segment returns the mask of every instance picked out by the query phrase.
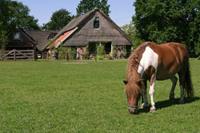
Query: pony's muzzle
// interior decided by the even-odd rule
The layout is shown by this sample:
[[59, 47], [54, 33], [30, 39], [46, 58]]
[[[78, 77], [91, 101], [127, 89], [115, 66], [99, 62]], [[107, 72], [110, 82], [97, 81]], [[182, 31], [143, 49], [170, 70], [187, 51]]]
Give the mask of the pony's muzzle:
[[137, 107], [130, 107], [129, 105], [128, 110], [130, 114], [138, 114], [138, 110]]

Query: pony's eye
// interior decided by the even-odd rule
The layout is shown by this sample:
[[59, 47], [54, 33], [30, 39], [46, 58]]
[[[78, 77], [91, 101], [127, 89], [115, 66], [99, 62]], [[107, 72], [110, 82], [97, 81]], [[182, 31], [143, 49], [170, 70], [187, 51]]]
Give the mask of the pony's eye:
[[140, 86], [142, 86], [142, 81], [140, 79], [138, 82], [137, 80], [137, 85]]

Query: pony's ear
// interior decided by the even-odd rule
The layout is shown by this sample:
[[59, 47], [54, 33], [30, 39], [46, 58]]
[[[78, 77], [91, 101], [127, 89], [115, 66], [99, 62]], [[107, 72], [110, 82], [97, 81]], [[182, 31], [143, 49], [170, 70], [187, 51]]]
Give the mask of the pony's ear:
[[123, 80], [123, 82], [125, 85], [129, 82], [127, 80]]

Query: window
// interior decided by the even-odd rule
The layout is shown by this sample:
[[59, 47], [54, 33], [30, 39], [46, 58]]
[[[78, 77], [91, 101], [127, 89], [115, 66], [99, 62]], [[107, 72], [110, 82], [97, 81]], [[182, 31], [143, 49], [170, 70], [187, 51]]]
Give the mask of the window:
[[20, 33], [18, 31], [16, 34], [15, 32], [14, 39], [16, 40], [20, 40]]
[[53, 39], [56, 35], [58, 33], [50, 33], [48, 36], [48, 40], [49, 40]]
[[96, 29], [100, 27], [99, 17], [95, 17], [93, 25], [94, 28]]

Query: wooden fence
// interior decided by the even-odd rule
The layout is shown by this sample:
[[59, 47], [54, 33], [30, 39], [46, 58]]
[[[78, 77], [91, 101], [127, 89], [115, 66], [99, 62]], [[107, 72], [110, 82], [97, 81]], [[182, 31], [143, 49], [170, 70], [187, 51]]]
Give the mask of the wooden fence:
[[34, 54], [34, 50], [14, 50], [16, 49], [9, 51], [5, 51], [3, 55], [0, 57], [2, 61], [3, 60], [13, 60], [26, 59], [30, 59], [34, 60], [34, 56], [35, 58]]

